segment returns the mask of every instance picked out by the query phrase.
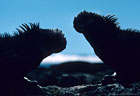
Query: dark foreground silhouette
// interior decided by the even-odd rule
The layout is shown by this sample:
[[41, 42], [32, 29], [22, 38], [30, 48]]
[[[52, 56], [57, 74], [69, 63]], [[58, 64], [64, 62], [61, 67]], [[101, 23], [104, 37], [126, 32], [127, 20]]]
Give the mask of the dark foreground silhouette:
[[106, 75], [111, 75], [113, 73], [112, 69], [109, 68], [106, 64], [100, 63], [91, 63], [79, 61], [67, 62], [56, 65], [53, 65], [48, 68], [40, 67], [38, 69], [34, 70], [27, 75], [28, 78], [33, 81], [35, 80], [37, 81], [39, 85], [43, 86], [54, 85], [62, 87], [70, 87], [85, 84], [93, 84], [102, 80], [102, 78]]
[[[63, 31], [57, 30], [59, 29], [54, 30], [48, 29], [41, 29], [38, 24], [33, 23], [35, 24], [30, 23], [30, 26], [26, 24], [21, 24], [23, 25], [19, 27], [22, 29], [16, 29], [19, 30], [12, 35], [6, 33], [4, 34], [0, 34], [0, 46], [1, 44], [0, 51], [0, 77], [1, 75], [0, 84], [0, 92], [11, 94], [15, 92], [18, 93], [22, 92], [25, 93], [24, 91], [29, 91], [29, 89], [31, 90], [32, 88], [28, 88], [29, 86], [33, 84], [34, 85], [33, 89], [38, 88], [36, 84], [28, 82], [24, 77], [25, 76], [31, 71], [39, 66], [41, 61], [46, 57], [52, 54], [53, 53], [57, 53], [65, 49], [66, 45], [66, 40], [62, 32]], [[26, 86], [29, 85], [28, 87]]]
[[118, 26], [117, 18], [116, 18], [112, 15], [102, 16], [98, 14], [90, 12], [82, 11], [74, 20], [74, 28], [80, 33], [82, 33], [93, 48], [96, 54], [102, 61], [110, 66], [111, 66], [112, 69], [117, 72], [117, 76], [119, 81], [125, 83], [127, 82], [138, 81], [140, 80], [140, 76], [138, 75], [140, 72], [140, 58], [139, 60], [140, 54], [140, 44], [139, 46], [140, 38], [140, 34], [138, 30], [128, 29], [121, 29], [119, 25]]
[[[111, 96], [118, 95], [122, 96], [127, 95], [134, 96], [139, 96], [140, 94], [140, 82], [133, 83], [128, 87], [126, 87], [121, 84], [116, 82], [113, 77], [109, 77], [112, 73], [113, 71], [106, 65], [108, 64], [100, 63], [91, 63], [79, 61], [74, 61], [76, 62], [67, 62], [57, 65], [52, 66], [48, 68], [39, 68], [29, 73], [28, 76], [31, 80], [37, 80], [39, 85], [43, 86], [40, 88], [44, 91], [43, 92], [41, 92], [45, 94], [40, 96]], [[29, 92], [27, 96], [33, 96], [35, 95], [31, 95], [32, 90], [31, 92]], [[110, 75], [108, 76], [103, 79], [102, 79], [106, 74]], [[41, 95], [36, 95], [39, 96]]]

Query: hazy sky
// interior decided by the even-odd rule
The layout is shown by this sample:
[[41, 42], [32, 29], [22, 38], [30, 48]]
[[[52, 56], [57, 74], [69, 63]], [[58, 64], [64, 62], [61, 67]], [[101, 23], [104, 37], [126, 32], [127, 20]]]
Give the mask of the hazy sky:
[[140, 0], [0, 0], [0, 32], [9, 32], [11, 33], [16, 30], [20, 24], [24, 23], [35, 22], [40, 22], [40, 27], [43, 28], [58, 28], [62, 30], [64, 32], [68, 42], [67, 47], [62, 53], [69, 54], [86, 54], [93, 53], [93, 51], [91, 47], [90, 47], [88, 43], [83, 36], [75, 31], [73, 27], [73, 22], [74, 16], [75, 16], [80, 12], [84, 10], [95, 12], [105, 15], [106, 14], [114, 14], [119, 18], [118, 21], [119, 21], [122, 28], [133, 28], [140, 29], [140, 4]]

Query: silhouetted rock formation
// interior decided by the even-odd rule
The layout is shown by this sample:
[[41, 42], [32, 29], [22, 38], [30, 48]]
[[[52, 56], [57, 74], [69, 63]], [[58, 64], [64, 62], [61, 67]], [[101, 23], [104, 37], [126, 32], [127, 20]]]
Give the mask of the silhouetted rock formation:
[[4, 91], [5, 90], [9, 89], [11, 85], [13, 90], [13, 87], [20, 89], [21, 86], [21, 88], [24, 87], [19, 85], [21, 84], [25, 85], [26, 80], [24, 80], [24, 76], [32, 70], [38, 67], [39, 66], [41, 61], [46, 57], [52, 54], [53, 53], [57, 53], [65, 49], [66, 45], [66, 40], [62, 32], [63, 31], [61, 31], [57, 29], [54, 30], [50, 29], [42, 29], [40, 28], [38, 23], [30, 23], [30, 27], [26, 24], [22, 24], [22, 26], [20, 26], [21, 30], [20, 29], [12, 35], [6, 33], [4, 34], [0, 34], [0, 46], [1, 44], [0, 51], [0, 77], [1, 75], [0, 84], [0, 89], [1, 87]]
[[40, 67], [35, 70], [31, 71], [27, 76], [30, 80], [34, 81], [35, 80], [37, 81], [39, 85], [43, 86], [54, 85], [63, 87], [67, 87], [80, 85], [85, 84], [93, 84], [93, 83], [101, 81], [104, 76], [106, 75], [110, 75], [114, 72], [105, 64], [101, 63], [91, 63], [79, 61], [74, 61], [76, 62], [67, 62], [56, 65], [52, 65], [51, 67], [47, 68], [40, 68]]
[[140, 74], [140, 58], [139, 60], [140, 54], [140, 44], [139, 46], [140, 38], [140, 34], [138, 30], [126, 29], [120, 29], [120, 26], [118, 25], [117, 18], [114, 17], [114, 15], [101, 16], [101, 15], [95, 13], [83, 11], [74, 19], [74, 27], [76, 30], [77, 31], [83, 34], [90, 44], [93, 47], [96, 54], [103, 62], [109, 65], [116, 71], [120, 81], [123, 82], [139, 81], [140, 79], [139, 72]]
[[[87, 67], [83, 67], [83, 71], [81, 70], [82, 68], [77, 72], [74, 71], [74, 73], [72, 72], [73, 68], [73, 67], [77, 66], [77, 70], [79, 65], [81, 68], [80, 63], [76, 65], [74, 65], [78, 62], [70, 62], [66, 63], [63, 63], [62, 65], [56, 65], [54, 70], [51, 69], [53, 68], [38, 68], [38, 69], [33, 71], [28, 74], [30, 79], [39, 81], [38, 83], [42, 85], [41, 89], [43, 90], [42, 94], [45, 94], [43, 95], [39, 95], [40, 96], [80, 96], [112, 96], [117, 95], [122, 96], [126, 95], [135, 96], [140, 96], [140, 82], [130, 84], [129, 87], [124, 86], [121, 84], [115, 81], [110, 75], [104, 78], [103, 80], [99, 81], [99, 77], [102, 77], [109, 72], [106, 71], [111, 69], [106, 68], [104, 64], [98, 64], [97, 66], [93, 64], [92, 65]], [[88, 74], [87, 70], [86, 73], [83, 73], [85, 68], [89, 69], [88, 68], [90, 67], [94, 69], [93, 70], [97, 68], [98, 69], [97, 73], [91, 74], [90, 70]], [[29, 91], [27, 96], [33, 96], [32, 93], [32, 91]], [[64, 68], [68, 69], [67, 68], [67, 67], [70, 68], [68, 71], [66, 70], [63, 71]], [[55, 73], [55, 69], [61, 70], [59, 71], [56, 71]], [[84, 63], [85, 62], [81, 62], [82, 66]], [[104, 70], [103, 69], [102, 71], [103, 67], [105, 67]], [[69, 70], [71, 69], [71, 73]], [[35, 95], [35, 96], [39, 96], [37, 95]], [[60, 69], [61, 66], [62, 68]], [[71, 65], [69, 64], [71, 63]], [[87, 64], [86, 62], [85, 64]], [[67, 64], [65, 65], [63, 64]], [[68, 64], [68, 67], [67, 65]]]

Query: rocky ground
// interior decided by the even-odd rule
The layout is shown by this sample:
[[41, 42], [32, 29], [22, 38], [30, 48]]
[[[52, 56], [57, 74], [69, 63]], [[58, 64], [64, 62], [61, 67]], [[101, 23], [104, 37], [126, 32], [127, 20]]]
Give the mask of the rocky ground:
[[130, 88], [127, 88], [120, 84], [116, 83], [104, 85], [101, 84], [103, 83], [98, 83], [100, 84], [92, 84], [80, 85], [72, 87], [66, 88], [55, 86], [48, 86], [43, 88], [44, 91], [46, 96], [125, 96], [123, 95], [128, 96], [128, 95], [131, 96], [140, 96], [140, 83], [135, 83], [131, 84]]
[[[117, 82], [116, 81], [115, 76], [110, 75], [113, 73], [114, 73], [109, 67], [101, 63], [99, 64], [92, 64], [84, 62], [67, 62], [69, 63], [65, 63], [58, 65], [53, 66], [49, 68], [39, 68], [31, 72], [26, 76], [31, 80], [26, 80], [28, 81], [27, 85], [25, 84], [26, 87], [23, 88], [26, 89], [22, 92], [17, 93], [11, 96], [125, 96], [140, 96], [140, 82], [137, 82], [126, 85], [125, 86]], [[23, 93], [25, 94], [20, 94]]]
[[65, 63], [58, 65], [51, 66], [50, 68], [39, 68], [29, 73], [27, 77], [31, 80], [33, 81], [36, 80], [39, 84], [39, 85], [43, 86], [54, 85], [62, 87], [70, 87], [80, 85], [92, 83], [95, 83], [99, 81], [106, 75], [111, 75], [113, 72], [109, 67], [101, 63], [96, 64], [92, 64], [85, 62], [68, 62], [66, 63]]

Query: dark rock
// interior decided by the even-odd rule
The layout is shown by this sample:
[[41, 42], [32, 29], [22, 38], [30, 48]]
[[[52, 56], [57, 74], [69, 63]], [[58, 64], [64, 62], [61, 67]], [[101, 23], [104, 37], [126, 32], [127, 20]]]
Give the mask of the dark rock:
[[[93, 74], [83, 73], [72, 73], [60, 72], [59, 71], [57, 72], [45, 69], [39, 68], [41, 69], [35, 70], [36, 71], [30, 73], [30, 78], [32, 77], [31, 74], [35, 73], [38, 74], [37, 73], [41, 75], [44, 74], [48, 74], [54, 77], [52, 78], [57, 81], [53, 84], [53, 83], [40, 87], [43, 92], [44, 95], [41, 96], [45, 96], [80, 96], [107, 96], [118, 95], [122, 96], [124, 95], [139, 96], [140, 94], [140, 82], [131, 83], [130, 82], [129, 87], [124, 86], [115, 80], [116, 79], [115, 75], [111, 75], [105, 76], [102, 80], [98, 79], [96, 79], [95, 83], [94, 81], [96, 77], [98, 78], [95, 73], [93, 76]], [[97, 71], [97, 75], [99, 74]], [[39, 76], [36, 76], [36, 77], [37, 78]], [[46, 76], [48, 75], [43, 75]], [[47, 82], [49, 81], [44, 81]], [[102, 73], [104, 73], [103, 71]], [[47, 80], [49, 80], [48, 78]], [[51, 78], [50, 80], [52, 80]], [[74, 82], [71, 82], [72, 81]], [[82, 83], [79, 83], [80, 82]]]
[[1, 88], [0, 91], [0, 95], [3, 96], [28, 96], [29, 94], [36, 95], [43, 95], [43, 90], [42, 92], [41, 86], [39, 86], [37, 82], [30, 81], [30, 80], [26, 78], [24, 79], [23, 79], [19, 82], [18, 80], [16, 84], [15, 82], [12, 86], [12, 84], [10, 85], [6, 88], [5, 89]]
[[114, 72], [110, 69], [110, 67], [103, 63], [98, 62], [100, 63], [92, 63], [80, 61], [74, 61], [72, 62], [65, 62], [58, 65], [54, 65], [49, 68], [49, 70], [53, 70], [62, 72], [71, 73], [75, 73], [79, 72], [86, 73], [96, 74], [98, 72], [105, 71], [103, 72], [109, 71], [111, 72], [108, 72], [109, 74]]
[[68, 62], [66, 63], [65, 63], [53, 66], [49, 68], [39, 68], [31, 72], [27, 75], [28, 78], [32, 80], [37, 80], [40, 85], [43, 86], [51, 85], [55, 85], [63, 87], [67, 87], [79, 85], [84, 84], [94, 83], [101, 80], [104, 76], [104, 75], [108, 74], [108, 75], [113, 73], [113, 71], [107, 66], [104, 65], [106, 64], [100, 64], [93, 63], [93, 64], [85, 62]]
[[112, 74], [114, 75], [105, 75], [103, 79], [102, 78], [101, 82], [103, 85], [112, 84], [117, 82], [116, 79], [116, 73]]
[[53, 95], [62, 96], [96, 96], [94, 95], [99, 96], [109, 96], [116, 95], [123, 96], [125, 95], [138, 96], [140, 95], [140, 91], [139, 91], [140, 89], [136, 89], [138, 90], [134, 89], [138, 86], [135, 86], [140, 84], [139, 82], [136, 83], [131, 88], [127, 88], [120, 84], [115, 83], [113, 84], [104, 85], [100, 84], [94, 84], [80, 85], [72, 87], [65, 88], [56, 86], [51, 86], [43, 87], [43, 89], [42, 89], [47, 96], [55, 96]]

